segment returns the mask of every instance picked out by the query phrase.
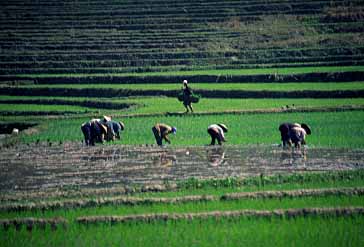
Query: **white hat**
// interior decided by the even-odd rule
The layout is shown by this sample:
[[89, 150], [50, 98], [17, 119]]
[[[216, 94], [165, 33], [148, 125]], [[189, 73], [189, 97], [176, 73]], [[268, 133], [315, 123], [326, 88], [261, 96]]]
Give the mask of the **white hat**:
[[109, 116], [103, 116], [103, 121], [106, 122], [111, 121], [112, 118]]
[[220, 124], [222, 123], [218, 124], [217, 125], [222, 128], [224, 132], [228, 132], [228, 129], [226, 125], [224, 124]]
[[189, 82], [187, 80], [183, 80], [183, 84], [187, 84]]

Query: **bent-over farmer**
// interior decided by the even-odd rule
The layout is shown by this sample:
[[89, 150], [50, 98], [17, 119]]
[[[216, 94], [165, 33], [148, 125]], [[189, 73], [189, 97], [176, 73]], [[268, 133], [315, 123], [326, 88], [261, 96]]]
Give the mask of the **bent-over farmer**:
[[176, 134], [177, 129], [175, 128], [177, 127], [170, 126], [166, 124], [160, 123], [158, 123], [153, 126], [152, 130], [155, 137], [156, 141], [159, 146], [162, 146], [162, 141], [163, 139], [170, 144], [171, 143], [168, 137], [169, 134], [171, 133]]
[[107, 130], [106, 141], [113, 141], [116, 139], [120, 139], [120, 132], [124, 130], [125, 126], [123, 122], [119, 122], [112, 120], [110, 120], [105, 123]]
[[308, 125], [304, 123], [300, 124], [296, 123], [284, 123], [279, 126], [279, 130], [281, 134], [281, 138], [283, 146], [284, 147], [289, 146], [289, 147], [293, 144], [294, 144], [296, 148], [300, 148], [301, 146], [306, 144], [305, 137], [306, 139], [306, 135], [310, 135], [311, 134], [311, 130], [309, 126]]
[[222, 145], [222, 142], [226, 142], [225, 136], [224, 133], [228, 132], [228, 127], [227, 129], [226, 125], [219, 123], [221, 124], [213, 124], [209, 126], [208, 127], [207, 131], [211, 137], [211, 141], [210, 145], [215, 145], [215, 141], [217, 140], [219, 145]]
[[88, 145], [94, 146], [95, 142], [102, 143], [103, 143], [104, 139], [105, 134], [106, 136], [107, 131], [107, 127], [103, 125], [102, 120], [98, 119], [91, 119], [90, 121], [86, 122], [81, 125], [81, 130], [84, 136], [85, 142], [85, 143], [88, 147]]

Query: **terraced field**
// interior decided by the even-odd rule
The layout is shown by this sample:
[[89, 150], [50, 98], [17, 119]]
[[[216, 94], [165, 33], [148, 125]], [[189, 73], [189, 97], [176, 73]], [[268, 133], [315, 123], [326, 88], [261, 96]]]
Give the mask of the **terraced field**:
[[[364, 129], [364, 2], [359, 0], [343, 1], [329, 0], [255, 0], [199, 1], [133, 0], [94, 0], [46, 1], [15, 0], [0, 2], [0, 246], [299, 246], [363, 246], [364, 234]], [[84, 146], [80, 125], [91, 118], [109, 115], [126, 123], [121, 140], [89, 147]], [[283, 122], [306, 122], [312, 127], [312, 131], [303, 150], [282, 150], [278, 125]], [[172, 145], [157, 148], [151, 129], [156, 122], [164, 122], [178, 127], [177, 135], [171, 137]], [[194, 113], [184, 113], [184, 107], [177, 97], [186, 78], [195, 93], [201, 95], [200, 103], [194, 105]], [[220, 121], [228, 125], [227, 142], [221, 147], [210, 147], [207, 126]], [[11, 134], [14, 127], [20, 129], [20, 134]]]
[[127, 1], [85, 1], [10, 1], [1, 3], [0, 20], [1, 31], [0, 46], [2, 50], [0, 62], [0, 74], [77, 73], [101, 73], [213, 69], [305, 66], [348, 65], [363, 65], [363, 2], [358, 0], [344, 1], [321, 0], [289, 1], [284, 0], [270, 1], [247, 1], [243, 0], [221, 1]]

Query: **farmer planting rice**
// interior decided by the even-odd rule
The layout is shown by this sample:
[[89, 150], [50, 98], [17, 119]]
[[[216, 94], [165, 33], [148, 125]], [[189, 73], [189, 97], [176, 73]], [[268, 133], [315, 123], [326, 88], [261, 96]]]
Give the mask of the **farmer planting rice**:
[[156, 141], [159, 146], [162, 146], [162, 141], [163, 139], [170, 144], [171, 143], [168, 137], [169, 134], [171, 133], [176, 134], [177, 129], [175, 128], [177, 127], [172, 127], [166, 124], [161, 123], [157, 123], [157, 124], [153, 126], [152, 130], [155, 137]]
[[284, 147], [288, 146], [289, 147], [293, 144], [294, 144], [296, 148], [300, 148], [301, 146], [306, 144], [305, 138], [306, 136], [311, 134], [311, 130], [309, 126], [308, 125], [304, 123], [300, 124], [296, 123], [284, 123], [279, 126], [279, 130], [281, 134], [281, 138], [283, 146]]
[[103, 124], [107, 121], [105, 118], [101, 120], [99, 119], [91, 119], [90, 121], [86, 122], [81, 125], [81, 130], [84, 136], [85, 142], [85, 143], [88, 147], [89, 145], [94, 146], [96, 142], [99, 143], [103, 143], [104, 139], [104, 137], [107, 133], [107, 127]]
[[211, 141], [210, 145], [215, 145], [215, 141], [217, 140], [219, 145], [222, 145], [222, 142], [226, 142], [226, 140], [224, 134], [226, 132], [228, 132], [228, 127], [227, 129], [226, 125], [219, 123], [221, 124], [213, 124], [209, 126], [207, 131], [211, 137]]
[[115, 139], [121, 140], [120, 139], [120, 132], [124, 130], [125, 126], [123, 122], [119, 122], [112, 120], [108, 121], [104, 124], [107, 126], [107, 130], [106, 141], [115, 141]]
[[120, 139], [120, 132], [125, 129], [124, 128], [124, 124], [121, 122], [117, 122], [112, 120], [111, 117], [107, 116], [103, 116], [103, 118], [101, 119], [92, 119], [89, 121], [81, 125], [81, 129], [83, 133], [86, 145], [95, 145], [95, 143], [103, 143], [106, 138], [106, 141], [113, 141], [116, 139]]

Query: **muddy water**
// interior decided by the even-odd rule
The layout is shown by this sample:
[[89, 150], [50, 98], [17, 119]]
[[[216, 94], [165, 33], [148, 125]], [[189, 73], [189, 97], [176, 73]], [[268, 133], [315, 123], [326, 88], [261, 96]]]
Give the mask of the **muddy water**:
[[13, 148], [0, 150], [0, 192], [8, 192], [14, 190], [35, 190], [44, 188], [77, 187], [111, 187], [117, 185], [126, 185], [152, 183], [161, 183], [165, 181], [175, 181], [190, 178], [209, 178], [242, 177], [252, 175], [281, 173], [355, 169], [364, 168], [364, 150], [328, 149], [313, 148], [300, 152], [285, 151], [278, 147], [263, 146], [245, 147], [232, 146], [218, 147], [201, 147], [169, 148], [104, 145], [90, 148], [76, 144], [67, 143], [62, 145], [52, 146], [43, 145], [31, 146], [20, 146]]

